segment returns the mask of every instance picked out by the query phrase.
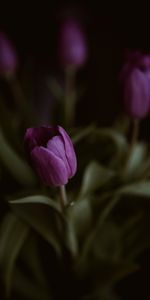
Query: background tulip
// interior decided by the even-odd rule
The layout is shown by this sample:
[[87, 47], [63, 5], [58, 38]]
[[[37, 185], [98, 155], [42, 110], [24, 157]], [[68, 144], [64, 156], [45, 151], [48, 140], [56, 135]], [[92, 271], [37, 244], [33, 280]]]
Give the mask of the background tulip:
[[60, 59], [62, 63], [65, 67], [72, 66], [79, 67], [85, 63], [87, 56], [87, 47], [84, 34], [83, 35], [82, 29], [78, 23], [72, 19], [68, 19], [62, 26], [60, 31], [59, 42], [59, 53]]
[[150, 108], [150, 56], [148, 55], [142, 55], [141, 53], [137, 52], [134, 54], [136, 55], [132, 54], [129, 58], [129, 59], [125, 64], [122, 70], [121, 74], [121, 78], [123, 86], [123, 104], [125, 112], [131, 117], [134, 118], [140, 119], [145, 117], [148, 115]]
[[126, 81], [124, 92], [124, 108], [127, 113], [132, 117], [137, 118], [143, 118], [148, 114], [150, 106], [150, 74], [146, 74], [142, 71], [136, 69], [131, 72], [131, 73]]
[[25, 136], [25, 146], [29, 156], [32, 165], [35, 170], [44, 184], [50, 186], [58, 186], [65, 185], [68, 181], [68, 179], [72, 177], [76, 173], [77, 164], [75, 152], [70, 138], [66, 132], [63, 128], [59, 126], [53, 127], [43, 127], [36, 128], [31, 128], [27, 129]]
[[13, 46], [10, 41], [7, 37], [3, 32], [0, 32], [0, 73], [1, 75], [14, 74], [16, 71], [18, 64], [18, 59], [17, 54]]

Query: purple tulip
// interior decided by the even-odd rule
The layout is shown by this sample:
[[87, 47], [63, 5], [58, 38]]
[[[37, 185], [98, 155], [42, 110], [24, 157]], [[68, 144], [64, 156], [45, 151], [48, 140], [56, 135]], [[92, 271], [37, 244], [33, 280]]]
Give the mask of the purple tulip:
[[87, 47], [85, 37], [80, 26], [77, 22], [72, 19], [68, 19], [62, 26], [60, 31], [59, 42], [59, 55], [62, 63], [65, 67], [72, 66], [78, 67], [82, 66], [85, 62], [87, 58]]
[[146, 74], [142, 71], [138, 69], [134, 69], [126, 80], [124, 91], [124, 106], [125, 110], [129, 116], [136, 118], [143, 118], [149, 113], [150, 105], [150, 73]]
[[3, 32], [0, 32], [0, 73], [1, 75], [14, 74], [16, 71], [18, 64], [18, 59], [17, 54], [13, 46], [10, 41], [5, 35]]
[[48, 186], [59, 186], [67, 184], [69, 178], [73, 177], [76, 172], [77, 167], [77, 163], [76, 156], [71, 139], [63, 128], [59, 126], [53, 127], [48, 127], [45, 126], [37, 128], [28, 128], [25, 135], [25, 146], [31, 163], [43, 183]]
[[130, 73], [135, 68], [142, 69], [140, 70], [146, 71], [150, 70], [150, 55], [148, 54], [143, 54], [139, 51], [137, 50], [135, 51], [126, 51], [125, 60], [125, 62], [121, 71], [120, 76], [120, 80], [123, 81], [127, 78]]
[[140, 119], [145, 117], [149, 114], [150, 108], [150, 56], [148, 55], [144, 55], [137, 51], [135, 53], [131, 53], [129, 57], [128, 55], [128, 60], [125, 64], [122, 70], [120, 79], [121, 78], [123, 90], [123, 103], [125, 112], [131, 117]]

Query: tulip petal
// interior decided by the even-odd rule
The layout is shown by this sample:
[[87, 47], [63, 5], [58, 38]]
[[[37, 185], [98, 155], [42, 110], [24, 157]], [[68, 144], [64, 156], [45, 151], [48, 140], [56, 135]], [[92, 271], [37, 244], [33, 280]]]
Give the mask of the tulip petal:
[[3, 32], [0, 32], [0, 73], [10, 72], [14, 73], [16, 70], [18, 66], [18, 60], [17, 53], [15, 49], [11, 43], [11, 42]]
[[57, 134], [57, 127], [53, 127], [41, 126], [43, 127], [35, 128], [28, 128], [25, 134], [25, 138], [24, 138], [26, 150], [30, 152], [33, 148], [37, 146], [41, 146], [46, 147], [48, 140]]
[[142, 71], [138, 69], [134, 69], [126, 81], [125, 85], [124, 96], [124, 103], [125, 109], [129, 115], [133, 116], [131, 117], [141, 118], [145, 117], [148, 113], [150, 104], [150, 85], [149, 83], [150, 81], [148, 72], [142, 72]]
[[65, 153], [67, 158], [67, 160], [68, 161], [71, 171], [69, 179], [70, 178], [76, 173], [77, 167], [77, 161], [76, 156], [72, 142], [70, 138], [64, 129], [60, 126], [58, 126], [58, 129], [59, 133], [63, 140], [65, 149]]
[[58, 157], [61, 158], [66, 166], [66, 167], [68, 174], [68, 179], [71, 176], [72, 172], [70, 168], [70, 166], [66, 157], [65, 149], [63, 140], [61, 136], [54, 136], [53, 138], [49, 140], [47, 144], [47, 148]]
[[84, 34], [80, 25], [74, 20], [67, 20], [62, 26], [60, 33], [59, 45], [60, 51], [60, 56], [61, 60], [64, 65], [71, 65], [80, 66], [84, 64], [87, 58], [87, 49], [86, 40]]
[[40, 177], [44, 184], [54, 186], [60, 186], [66, 184], [68, 181], [68, 173], [65, 165], [62, 159], [58, 157], [53, 153], [51, 151], [40, 146], [41, 147], [35, 147], [31, 152], [31, 159], [33, 164], [36, 171]]

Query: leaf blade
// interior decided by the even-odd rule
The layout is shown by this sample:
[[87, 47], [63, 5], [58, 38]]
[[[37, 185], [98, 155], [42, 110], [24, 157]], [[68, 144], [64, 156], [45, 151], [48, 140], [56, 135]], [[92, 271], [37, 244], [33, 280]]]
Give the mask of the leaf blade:
[[29, 226], [19, 220], [16, 216], [11, 213], [8, 213], [5, 218], [2, 225], [1, 229], [0, 240], [1, 247], [0, 248], [0, 263], [2, 267], [3, 271], [4, 281], [6, 288], [6, 292], [8, 296], [10, 294], [12, 282], [11, 282], [13, 271], [17, 257], [29, 233]]

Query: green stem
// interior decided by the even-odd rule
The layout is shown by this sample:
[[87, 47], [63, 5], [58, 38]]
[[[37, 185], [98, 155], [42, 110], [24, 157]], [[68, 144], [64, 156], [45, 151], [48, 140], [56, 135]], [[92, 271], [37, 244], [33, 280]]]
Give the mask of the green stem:
[[61, 211], [64, 212], [64, 210], [68, 203], [66, 191], [65, 185], [61, 185], [63, 186], [60, 186], [60, 201]]
[[137, 142], [138, 142], [139, 130], [139, 119], [134, 119], [133, 121], [131, 141], [129, 146], [129, 150], [128, 153], [127, 158], [124, 169], [124, 174], [126, 175], [127, 170], [129, 161], [135, 146], [136, 146]]
[[74, 122], [75, 104], [76, 97], [75, 90], [75, 80], [76, 70], [72, 67], [68, 67], [66, 70], [65, 74], [66, 76], [65, 96], [65, 123], [66, 127], [70, 127], [73, 126]]
[[139, 119], [134, 119], [133, 121], [133, 125], [132, 136], [130, 146], [130, 152], [132, 150], [137, 143], [138, 139], [139, 131]]

